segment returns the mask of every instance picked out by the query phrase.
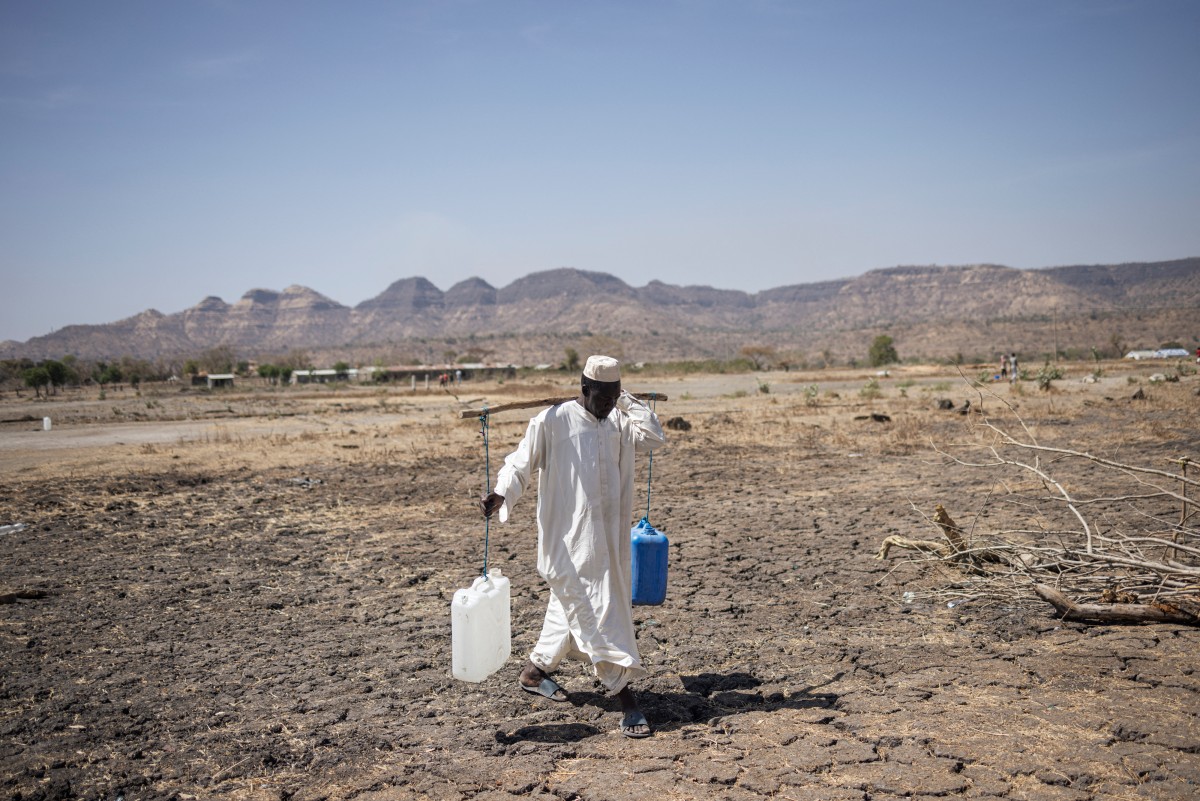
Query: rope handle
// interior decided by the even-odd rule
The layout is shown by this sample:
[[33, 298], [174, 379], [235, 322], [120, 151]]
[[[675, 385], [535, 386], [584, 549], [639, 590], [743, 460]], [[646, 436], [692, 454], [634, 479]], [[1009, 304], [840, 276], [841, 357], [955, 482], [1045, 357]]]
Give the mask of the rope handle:
[[[653, 462], [654, 452], [650, 451], [648, 462], [647, 495], [646, 512], [646, 519], [648, 520], [650, 511], [651, 489], [651, 484], [653, 468]], [[652, 392], [648, 394], [651, 402], [651, 408], [652, 412], [656, 412], [656, 404], [658, 393]]]
[[[486, 499], [490, 492], [490, 463], [489, 440], [489, 413], [486, 404], [479, 416], [485, 456], [485, 470], [483, 496]], [[483, 576], [488, 577], [488, 555], [490, 535], [490, 516], [485, 516], [485, 539], [484, 543]]]

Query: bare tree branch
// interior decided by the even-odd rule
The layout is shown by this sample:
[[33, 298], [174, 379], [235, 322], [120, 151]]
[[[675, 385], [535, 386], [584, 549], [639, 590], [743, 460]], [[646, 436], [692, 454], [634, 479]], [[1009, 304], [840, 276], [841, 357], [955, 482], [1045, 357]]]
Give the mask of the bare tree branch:
[[[886, 537], [876, 558], [886, 559], [890, 548], [907, 548], [917, 553], [907, 562], [933, 568], [952, 582], [946, 590], [924, 591], [927, 596], [979, 599], [1004, 597], [1010, 603], [1032, 595], [1048, 600], [1047, 587], [1059, 612], [1087, 620], [1174, 621], [1200, 626], [1200, 530], [1187, 526], [1189, 507], [1198, 505], [1187, 491], [1200, 482], [1185, 475], [1190, 459], [1179, 459], [1184, 475], [1122, 462], [1080, 450], [1042, 445], [1011, 403], [993, 394], [979, 391], [978, 441], [954, 444], [952, 452], [933, 443], [933, 450], [950, 464], [996, 474], [980, 510], [975, 510], [969, 527], [958, 526], [940, 503], [931, 516], [909, 504], [942, 538]], [[1005, 408], [1022, 432], [1019, 439], [987, 415], [984, 401], [993, 399]], [[1103, 604], [1083, 604], [1068, 600], [1063, 591], [1098, 596]], [[1022, 525], [981, 532], [983, 521], [1021, 520]], [[1014, 473], [1032, 480], [1014, 482], [1005, 477]], [[1132, 483], [1132, 492], [1119, 485]], [[988, 507], [1000, 512], [985, 515]]]

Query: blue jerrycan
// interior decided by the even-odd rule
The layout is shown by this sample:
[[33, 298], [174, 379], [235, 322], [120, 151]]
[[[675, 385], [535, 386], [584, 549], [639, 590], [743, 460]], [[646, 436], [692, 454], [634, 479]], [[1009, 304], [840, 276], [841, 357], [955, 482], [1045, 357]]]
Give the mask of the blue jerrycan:
[[668, 540], [664, 533], [657, 531], [644, 516], [631, 530], [632, 578], [632, 604], [637, 605], [661, 605], [665, 599], [667, 583], [668, 553]]

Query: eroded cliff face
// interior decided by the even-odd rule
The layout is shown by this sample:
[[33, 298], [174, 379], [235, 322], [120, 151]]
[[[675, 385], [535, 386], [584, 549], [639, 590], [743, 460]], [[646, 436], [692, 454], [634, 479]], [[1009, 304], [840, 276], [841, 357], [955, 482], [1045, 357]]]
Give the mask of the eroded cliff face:
[[293, 342], [311, 342], [313, 346], [334, 346], [341, 343], [352, 310], [313, 290], [302, 286], [293, 285], [288, 287], [278, 296], [273, 324], [270, 330], [268, 342], [271, 349], [284, 350]]
[[[71, 326], [27, 342], [0, 344], [0, 357], [56, 358], [70, 352], [82, 358], [169, 358], [227, 344], [247, 358], [297, 349], [323, 350], [344, 347], [361, 353], [418, 339], [488, 338], [512, 345], [495, 357], [518, 361], [536, 359], [548, 348], [561, 354], [563, 336], [579, 341], [598, 336], [646, 338], [653, 358], [695, 358], [730, 355], [742, 343], [757, 342], [802, 349], [823, 349], [879, 331], [911, 332], [912, 351], [931, 356], [953, 354], [988, 337], [1020, 338], [1021, 321], [1061, 321], [1063, 333], [1075, 330], [1084, 338], [1105, 337], [1102, 316], [1132, 309], [1177, 321], [1179, 309], [1200, 309], [1200, 258], [1152, 264], [1101, 265], [1022, 270], [994, 265], [955, 267], [898, 267], [872, 271], [852, 279], [780, 287], [754, 294], [704, 286], [673, 286], [654, 280], [637, 289], [610, 275], [567, 268], [534, 273], [498, 290], [479, 277], [460, 282], [444, 292], [423, 276], [398, 280], [375, 297], [350, 308], [308, 288], [292, 285], [281, 292], [253, 288], [233, 305], [213, 296], [179, 313], [167, 315], [152, 310], [107, 325]], [[944, 354], [937, 331], [955, 331], [956, 344]], [[1082, 318], [1099, 325], [1069, 323]]]

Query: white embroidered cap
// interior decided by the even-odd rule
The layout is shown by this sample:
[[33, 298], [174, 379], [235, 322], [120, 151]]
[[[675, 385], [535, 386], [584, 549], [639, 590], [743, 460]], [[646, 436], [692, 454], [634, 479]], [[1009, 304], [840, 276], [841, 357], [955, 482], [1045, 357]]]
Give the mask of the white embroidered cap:
[[593, 355], [588, 358], [583, 371], [584, 376], [593, 380], [603, 382], [617, 382], [621, 381], [619, 361], [611, 357], [599, 355]]

